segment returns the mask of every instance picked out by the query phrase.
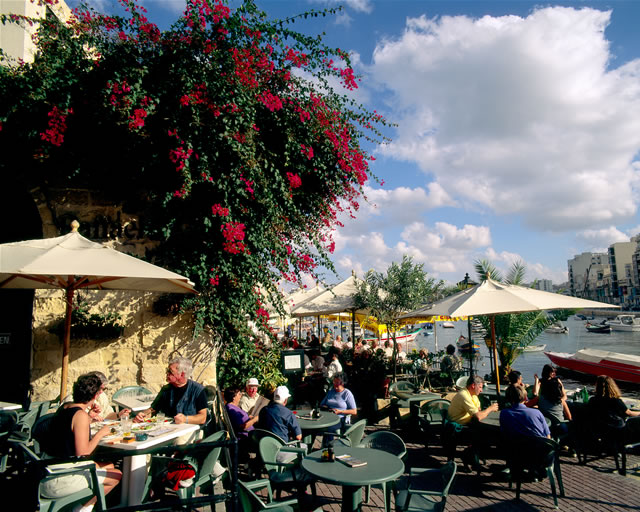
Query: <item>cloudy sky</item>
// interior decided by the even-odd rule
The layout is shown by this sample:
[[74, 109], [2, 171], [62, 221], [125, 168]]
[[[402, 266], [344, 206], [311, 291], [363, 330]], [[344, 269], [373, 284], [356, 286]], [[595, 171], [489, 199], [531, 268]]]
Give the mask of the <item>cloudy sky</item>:
[[[399, 125], [388, 133], [393, 142], [376, 150], [372, 171], [385, 182], [381, 187], [372, 182], [367, 191], [369, 203], [337, 233], [334, 260], [342, 277], [372, 268], [382, 271], [408, 253], [433, 276], [456, 283], [468, 272], [473, 276], [473, 262], [483, 257], [504, 268], [519, 258], [527, 264], [527, 279], [546, 278], [558, 284], [567, 280], [567, 259], [584, 251], [603, 251], [612, 242], [625, 241], [640, 231], [638, 216], [640, 158], [640, 2], [613, 0], [606, 2], [580, 1], [543, 4], [526, 1], [345, 0], [341, 14], [296, 25], [298, 30], [311, 33], [326, 32], [328, 44], [350, 51], [362, 80], [356, 98]], [[272, 17], [278, 18], [339, 3], [328, 0], [257, 0], [258, 5]], [[169, 21], [185, 6], [181, 0], [149, 0], [145, 2], [156, 21]], [[107, 6], [110, 0], [93, 3]]]

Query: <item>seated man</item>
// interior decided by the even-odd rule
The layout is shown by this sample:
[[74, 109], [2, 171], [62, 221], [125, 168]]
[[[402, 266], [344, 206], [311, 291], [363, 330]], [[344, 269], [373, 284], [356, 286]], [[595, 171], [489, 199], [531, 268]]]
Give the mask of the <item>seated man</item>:
[[298, 421], [290, 409], [286, 408], [287, 399], [291, 396], [287, 386], [278, 386], [275, 391], [273, 401], [261, 410], [259, 417], [259, 426], [275, 434], [286, 442], [292, 439], [298, 440], [302, 439], [301, 429]]
[[506, 401], [512, 404], [509, 408], [505, 409], [500, 412], [500, 424], [501, 432], [509, 436], [519, 436], [542, 437], [550, 438], [550, 431], [546, 421], [543, 415], [538, 409], [528, 407], [524, 404], [527, 399], [527, 393], [524, 386], [512, 385], [508, 386], [505, 393]]
[[482, 377], [473, 375], [468, 378], [466, 388], [458, 392], [451, 401], [448, 411], [448, 420], [464, 425], [469, 424], [474, 417], [477, 420], [481, 421], [487, 417], [489, 413], [497, 411], [499, 407], [497, 403], [491, 405], [485, 409], [481, 411], [478, 396], [482, 391], [484, 383]]
[[193, 370], [191, 360], [181, 357], [175, 357], [169, 364], [166, 374], [167, 385], [163, 386], [151, 405], [151, 407], [137, 414], [134, 421], [141, 422], [156, 412], [162, 412], [168, 417], [172, 417], [176, 425], [181, 423], [204, 425], [207, 419], [207, 395], [203, 386], [189, 379]]
[[250, 416], [257, 416], [261, 410], [269, 401], [258, 393], [259, 382], [257, 378], [250, 378], [246, 384], [245, 391], [240, 399], [239, 407]]

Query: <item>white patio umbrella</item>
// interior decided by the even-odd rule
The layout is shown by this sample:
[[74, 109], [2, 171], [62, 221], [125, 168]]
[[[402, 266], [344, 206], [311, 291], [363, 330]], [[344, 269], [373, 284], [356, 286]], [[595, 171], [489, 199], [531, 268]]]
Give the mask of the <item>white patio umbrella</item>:
[[497, 366], [497, 354], [494, 323], [495, 315], [559, 309], [617, 308], [613, 305], [515, 285], [505, 284], [487, 278], [484, 282], [445, 298], [429, 306], [408, 313], [403, 317], [412, 318], [428, 318], [435, 315], [444, 315], [452, 317], [469, 316], [490, 316], [492, 342], [496, 364], [497, 389], [499, 393], [500, 387]]
[[196, 293], [193, 284], [185, 277], [89, 240], [81, 236], [77, 231], [79, 224], [76, 220], [72, 224], [72, 233], [59, 237], [0, 244], [0, 288], [11, 289], [63, 289], [66, 293], [66, 312], [64, 328], [61, 385], [61, 399], [65, 396], [69, 357], [70, 335], [73, 296], [76, 290], [83, 289], [116, 290], [133, 290], [180, 293]]

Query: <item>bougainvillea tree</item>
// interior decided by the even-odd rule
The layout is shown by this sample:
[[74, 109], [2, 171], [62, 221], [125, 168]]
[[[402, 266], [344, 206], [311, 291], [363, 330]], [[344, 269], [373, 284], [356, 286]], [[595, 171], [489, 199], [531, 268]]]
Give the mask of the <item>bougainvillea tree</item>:
[[[225, 349], [220, 368], [223, 383], [255, 359], [256, 341], [247, 320], [268, 333], [266, 304], [280, 304], [278, 283], [284, 280], [297, 284], [304, 273], [313, 275], [320, 268], [331, 268], [332, 236], [341, 211], [356, 213], [365, 182], [371, 177], [365, 141], [379, 141], [383, 118], [350, 101], [346, 92], [358, 86], [346, 52], [326, 47], [321, 39], [292, 31], [291, 24], [308, 16], [325, 16], [332, 11], [311, 12], [286, 20], [269, 20], [250, 0], [233, 12], [220, 0], [188, 0], [185, 13], [166, 31], [150, 22], [142, 6], [123, 0], [123, 16], [108, 16], [82, 6], [66, 24], [53, 19], [39, 20], [35, 62], [0, 68], [0, 168], [3, 174], [20, 169], [30, 187], [51, 185], [100, 189], [146, 210], [146, 233], [160, 241], [154, 260], [192, 278], [201, 294], [186, 304], [194, 313], [197, 329], [209, 329]], [[27, 24], [34, 22], [18, 16], [4, 16], [1, 22]]]

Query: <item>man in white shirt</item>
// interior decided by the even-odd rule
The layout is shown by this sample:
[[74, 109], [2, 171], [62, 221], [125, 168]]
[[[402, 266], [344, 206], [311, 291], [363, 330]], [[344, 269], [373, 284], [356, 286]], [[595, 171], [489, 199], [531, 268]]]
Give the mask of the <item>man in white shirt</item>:
[[257, 416], [261, 408], [265, 406], [270, 401], [258, 394], [259, 382], [257, 378], [251, 378], [247, 381], [245, 391], [242, 396], [239, 403], [239, 407], [251, 416]]

